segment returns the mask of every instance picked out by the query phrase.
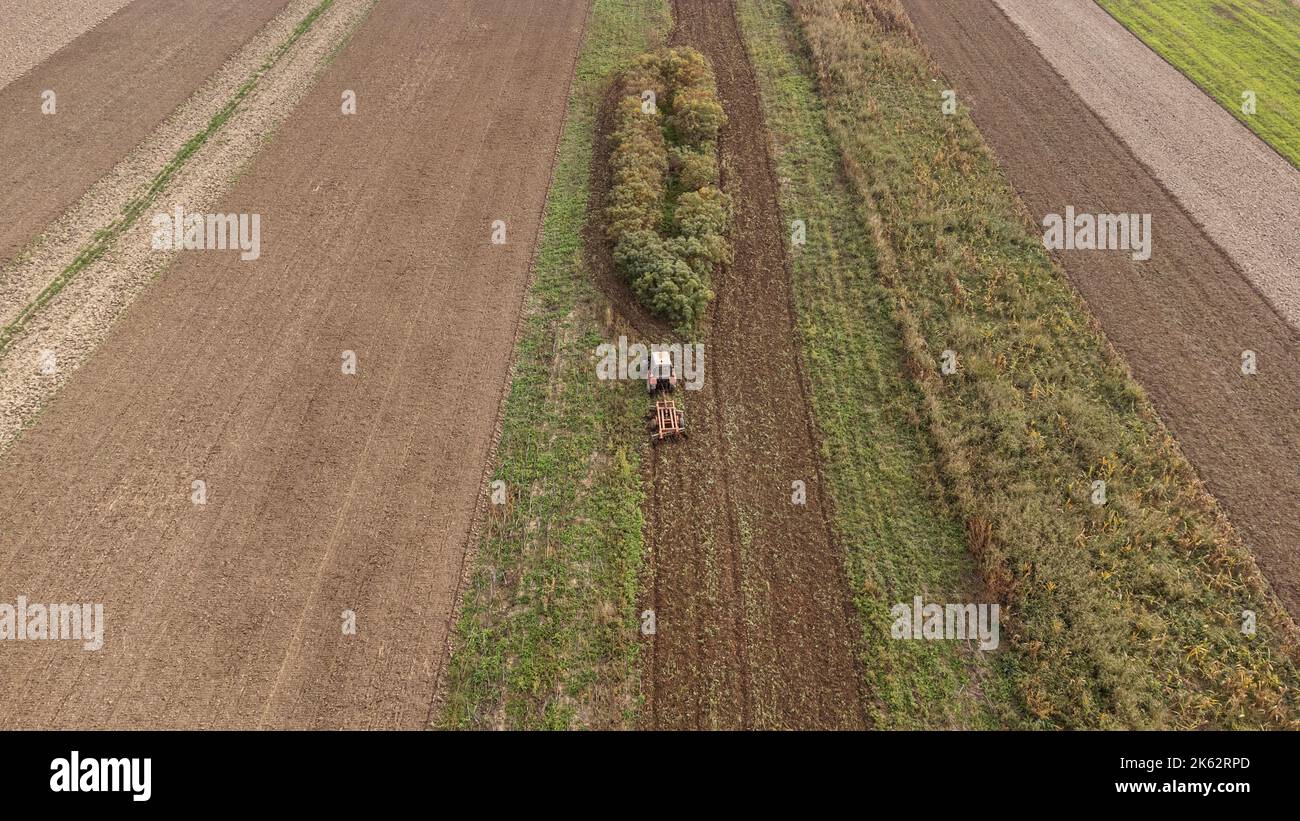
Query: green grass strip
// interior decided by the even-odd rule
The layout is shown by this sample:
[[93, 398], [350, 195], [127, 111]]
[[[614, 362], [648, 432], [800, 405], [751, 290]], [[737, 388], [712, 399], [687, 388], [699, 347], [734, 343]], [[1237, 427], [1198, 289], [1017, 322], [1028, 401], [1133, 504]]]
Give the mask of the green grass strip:
[[[1294, 728], [1300, 725], [1300, 676], [1292, 628], [1234, 533], [1206, 494], [1139, 386], [1130, 377], [1047, 252], [996, 161], [966, 112], [944, 117], [936, 90], [946, 88], [917, 44], [889, 18], [893, 2], [873, 0], [866, 15], [859, 0], [801, 0], [795, 6], [803, 46], [813, 65], [830, 137], [840, 152], [842, 176], [854, 194], [858, 225], [876, 263], [851, 289], [884, 289], [901, 338], [905, 370], [922, 399], [916, 420], [929, 434], [947, 492], [988, 591], [1004, 608], [999, 661], [1031, 726], [1059, 728]], [[960, 352], [960, 369], [944, 377], [938, 363], [945, 348]], [[1104, 504], [1093, 498], [1093, 481], [1106, 482]]]
[[[1099, 0], [1099, 5], [1297, 167], [1300, 168], [1300, 8], [1290, 0]], [[1257, 112], [1252, 115], [1242, 112], [1243, 92], [1252, 91], [1257, 95]]]
[[670, 23], [666, 0], [595, 0], [577, 66], [544, 215], [532, 286], [527, 297], [492, 479], [506, 482], [508, 504], [490, 506], [463, 597], [439, 724], [451, 728], [553, 729], [635, 727], [640, 709], [640, 641], [636, 605], [644, 569], [641, 460], [646, 447], [644, 393], [625, 383], [597, 380], [594, 351], [598, 345], [630, 331], [610, 326], [604, 299], [582, 254], [582, 230], [589, 214], [591, 161], [598, 109], [613, 76], [637, 54], [662, 43]]

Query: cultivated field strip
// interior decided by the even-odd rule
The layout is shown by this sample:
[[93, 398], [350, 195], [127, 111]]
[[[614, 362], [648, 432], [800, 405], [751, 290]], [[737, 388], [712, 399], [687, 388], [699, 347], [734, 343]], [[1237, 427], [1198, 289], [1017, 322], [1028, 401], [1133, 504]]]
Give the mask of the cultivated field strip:
[[[381, 2], [228, 195], [219, 210], [263, 214], [263, 256], [253, 263], [223, 254], [186, 254], [127, 311], [97, 354], [6, 456], [0, 488], [0, 578], [50, 601], [104, 601], [108, 628], [101, 653], [25, 644], [4, 655], [5, 678], [25, 683], [0, 695], [0, 724], [5, 726], [416, 727], [424, 724], [442, 665], [446, 631], [493, 429], [572, 66], [586, 13], [586, 4], [455, 0], [434, 11], [421, 4]], [[488, 243], [493, 219], [507, 221], [509, 241], [500, 247]], [[340, 89], [356, 90], [358, 114], [340, 116]], [[207, 481], [208, 504], [191, 504], [191, 480]], [[342, 375], [339, 356], [349, 349], [359, 358], [355, 376]], [[341, 611], [356, 612], [357, 635], [341, 635]], [[95, 490], [73, 500], [73, 486]]]
[[1097, 4], [1193, 82], [1296, 167], [1300, 164], [1300, 69], [1300, 0], [1253, 0], [1225, 5], [1197, 0], [1097, 0]]
[[[735, 264], [723, 266], [713, 286], [717, 294], [710, 316], [705, 387], [687, 397], [690, 442], [662, 447], [652, 457], [651, 528], [646, 537], [653, 563], [652, 602], [658, 627], [648, 659], [646, 723], [661, 728], [854, 728], [866, 723], [842, 550], [833, 538], [798, 345], [792, 332], [794, 308], [776, 191], [757, 86], [730, 3], [675, 1], [673, 44], [695, 46], [711, 60], [729, 120], [721, 136], [725, 186], [735, 200]], [[807, 503], [793, 503], [794, 482], [805, 483]]]
[[0, 18], [5, 24], [0, 31], [0, 88], [8, 84], [128, 4], [131, 0], [42, 0], [38, 3], [27, 0], [0, 0]]
[[[133, 298], [170, 264], [173, 252], [151, 249], [152, 215], [176, 210], [203, 213], [233, 182], [310, 88], [328, 59], [372, 7], [374, 0], [292, 0], [196, 93], [57, 220], [23, 256], [0, 273], [0, 450], [9, 443], [104, 339], [112, 323]], [[152, 205], [117, 235], [104, 240], [101, 231], [122, 222], [130, 203], [151, 195]], [[46, 351], [56, 355], [55, 373], [44, 373], [40, 363]], [[89, 249], [103, 245], [106, 252], [80, 267]], [[198, 135], [205, 138], [195, 151], [178, 163]], [[234, 100], [238, 104], [221, 120]]]
[[1300, 332], [1300, 176], [1300, 171], [1091, 0], [994, 0], [1084, 102], [1122, 140], [1132, 155], [1152, 173], [1213, 242], [1223, 249], [1292, 327]]
[[596, 242], [583, 249], [583, 235], [602, 241], [604, 152], [597, 151], [599, 116], [611, 76], [636, 56], [660, 44], [671, 25], [667, 0], [594, 0], [574, 70], [530, 284], [524, 305], [490, 478], [504, 482], [504, 500], [493, 491], [480, 520], [455, 625], [454, 645], [431, 722], [441, 728], [626, 728], [634, 724], [640, 697], [640, 649], [644, 640], [637, 628], [639, 575], [643, 568], [644, 390], [593, 377], [593, 346], [618, 334], [607, 303], [600, 298], [598, 264], [609, 259]]
[[[1151, 213], [1155, 230], [1151, 260], [1141, 262], [1122, 252], [1058, 252], [1056, 257], [1177, 438], [1199, 475], [1224, 507], [1292, 617], [1300, 612], [1300, 507], [1299, 440], [1296, 436], [1300, 405], [1293, 378], [1300, 370], [1300, 347], [1292, 329], [1246, 279], [1239, 264], [1216, 246], [1155, 176], [1053, 68], [1029, 39], [989, 0], [903, 0], [923, 42], [959, 94], [1035, 220], [1073, 205], [1081, 213]], [[1259, 373], [1246, 377], [1241, 373], [1242, 352], [1250, 350], [1256, 353]]]
[[[6, 264], [52, 220], [83, 196], [89, 187], [112, 169], [287, 4], [287, 0], [249, 0], [233, 14], [229, 6], [200, 0], [138, 0], [80, 37], [0, 91], [0, 181], [0, 264]], [[54, 113], [44, 113], [42, 94], [54, 92]]]

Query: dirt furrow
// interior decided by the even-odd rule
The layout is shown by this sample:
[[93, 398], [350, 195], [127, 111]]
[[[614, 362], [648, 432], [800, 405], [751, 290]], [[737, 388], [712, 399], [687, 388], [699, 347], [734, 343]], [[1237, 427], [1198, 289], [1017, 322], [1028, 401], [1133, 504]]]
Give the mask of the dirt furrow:
[[[656, 528], [648, 537], [653, 564], [657, 630], [649, 660], [647, 722], [666, 728], [859, 728], [866, 722], [842, 550], [832, 535], [829, 506], [817, 464], [818, 442], [811, 419], [793, 317], [793, 302], [774, 177], [756, 83], [731, 3], [676, 0], [674, 43], [699, 48], [712, 62], [729, 120], [721, 139], [725, 186], [735, 199], [735, 262], [718, 273], [707, 336], [704, 389], [685, 395], [690, 441], [663, 446], [654, 453], [652, 499]], [[806, 488], [806, 504], [795, 503], [796, 482]]]

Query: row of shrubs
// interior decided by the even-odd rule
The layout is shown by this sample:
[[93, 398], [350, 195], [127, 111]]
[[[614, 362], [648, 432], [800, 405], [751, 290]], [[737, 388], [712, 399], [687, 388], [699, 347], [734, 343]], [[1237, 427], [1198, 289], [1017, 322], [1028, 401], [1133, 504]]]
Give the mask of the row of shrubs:
[[725, 119], [712, 71], [701, 53], [685, 47], [663, 49], [639, 56], [622, 76], [611, 138], [611, 186], [606, 212], [608, 237], [614, 242], [614, 263], [630, 283], [637, 298], [653, 312], [684, 328], [695, 327], [713, 296], [710, 284], [715, 267], [732, 260], [732, 248], [727, 238], [731, 217], [731, 198], [721, 191], [716, 139]]

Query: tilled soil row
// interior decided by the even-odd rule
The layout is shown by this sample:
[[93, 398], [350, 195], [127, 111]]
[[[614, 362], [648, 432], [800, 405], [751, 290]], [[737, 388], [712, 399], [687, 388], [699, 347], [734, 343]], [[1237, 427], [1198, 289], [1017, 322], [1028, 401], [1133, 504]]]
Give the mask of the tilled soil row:
[[[148, 211], [114, 241], [102, 257], [75, 273], [52, 300], [39, 307], [10, 339], [0, 335], [0, 450], [1, 452], [85, 361], [106, 336], [113, 322], [143, 288], [171, 264], [173, 251], [152, 249], [152, 216], [158, 213], [205, 213], [264, 145], [267, 134], [273, 133], [307, 93], [332, 52], [342, 44], [373, 5], [374, 0], [335, 0], [266, 72], [225, 123], [171, 177]], [[235, 96], [239, 88], [280, 50], [320, 0], [291, 0], [282, 12], [255, 34], [212, 78], [43, 233], [39, 241], [0, 274], [0, 327], [14, 320], [95, 241], [96, 234], [119, 218], [129, 201], [144, 194], [181, 149]]]
[[[188, 252], [131, 306], [99, 350], [0, 463], [0, 601], [101, 602], [107, 623], [102, 651], [65, 641], [6, 642], [0, 661], [0, 727], [421, 727], [445, 660], [445, 638], [490, 445], [573, 63], [587, 9], [581, 0], [541, 5], [517, 0], [452, 0], [435, 10], [418, 3], [381, 2], [219, 207], [222, 212], [263, 214], [262, 256], [244, 263], [232, 252]], [[357, 114], [340, 114], [340, 90], [356, 90]], [[491, 245], [491, 223], [507, 222], [508, 243]], [[343, 372], [348, 351], [356, 354], [356, 374]], [[205, 503], [195, 504], [195, 481], [204, 481]]]
[[[903, 0], [921, 39], [955, 87], [1035, 221], [1073, 206], [1077, 213], [1151, 213], [1155, 233], [1150, 261], [1137, 261], [1128, 252], [1074, 251], [1054, 254], [1107, 335], [1129, 364], [1211, 492], [1218, 498], [1291, 615], [1300, 615], [1300, 475], [1299, 396], [1295, 380], [1300, 371], [1300, 345], [1287, 323], [1248, 281], [1240, 266], [1209, 239], [1154, 176], [1058, 74], [1021, 30], [990, 0]], [[1256, 353], [1258, 374], [1242, 375], [1242, 352]]]
[[[0, 231], [0, 266], [6, 263], [48, 223], [75, 202], [182, 103], [245, 42], [284, 7], [289, 0], [248, 0], [237, 7], [200, 0], [138, 0], [80, 37], [0, 91]], [[46, 113], [44, 92], [53, 91], [54, 113]]]
[[128, 4], [131, 0], [46, 0], [36, 3], [31, 0], [0, 0], [0, 19], [5, 22], [0, 31], [0, 88], [8, 84]]
[[1300, 329], [1300, 172], [1197, 86], [1125, 28], [1093, 0], [995, 0], [1001, 8], [1085, 103], [1114, 131], [1137, 160], [1145, 165], [1211, 239], [1224, 251], [1294, 329]]
[[[735, 261], [715, 276], [716, 298], [709, 317], [703, 390], [678, 394], [686, 404], [690, 440], [662, 446], [652, 455], [649, 546], [653, 573], [647, 606], [655, 610], [657, 630], [647, 660], [645, 722], [660, 728], [851, 728], [865, 725], [864, 695], [855, 655], [856, 643], [842, 552], [832, 533], [829, 505], [817, 462], [819, 452], [793, 320], [793, 300], [774, 177], [756, 83], [731, 2], [676, 0], [674, 43], [699, 48], [712, 62], [729, 120], [721, 138], [725, 186], [735, 199]], [[796, 503], [797, 482], [806, 490], [806, 503]]]

